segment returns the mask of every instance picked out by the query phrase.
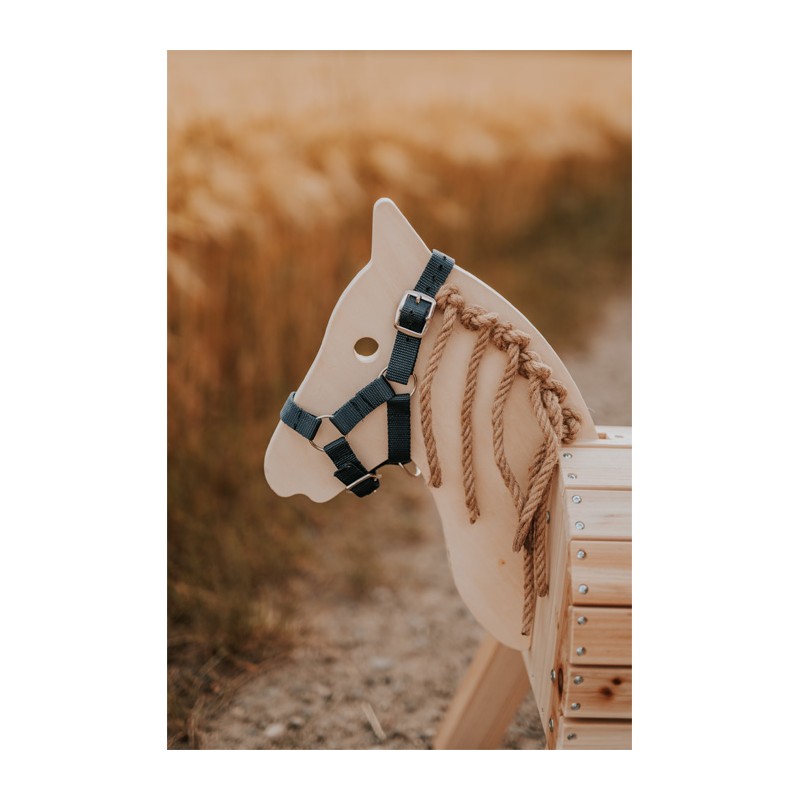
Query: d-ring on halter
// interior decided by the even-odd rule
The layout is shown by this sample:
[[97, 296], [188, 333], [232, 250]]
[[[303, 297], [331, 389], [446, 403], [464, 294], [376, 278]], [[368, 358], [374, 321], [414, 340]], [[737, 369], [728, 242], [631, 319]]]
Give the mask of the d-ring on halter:
[[[385, 465], [399, 465], [410, 475], [405, 465], [412, 462], [411, 455], [410, 399], [416, 389], [416, 378], [413, 373], [421, 340], [436, 309], [435, 296], [448, 277], [455, 263], [454, 259], [434, 249], [430, 258], [414, 289], [405, 292], [397, 308], [394, 324], [397, 332], [389, 363], [377, 378], [365, 386], [333, 414], [314, 415], [294, 403], [295, 392], [290, 393], [279, 415], [282, 421], [309, 441], [315, 449], [325, 452], [337, 468], [333, 474], [353, 494], [363, 498], [378, 489], [380, 476], [376, 470]], [[387, 460], [368, 471], [355, 455], [347, 441], [347, 434], [364, 418], [383, 403], [387, 403], [388, 443]], [[329, 419], [342, 435], [321, 448], [314, 440], [323, 419]], [[413, 377], [411, 393], [396, 393], [389, 382], [407, 385]], [[415, 475], [421, 474], [415, 464]]]

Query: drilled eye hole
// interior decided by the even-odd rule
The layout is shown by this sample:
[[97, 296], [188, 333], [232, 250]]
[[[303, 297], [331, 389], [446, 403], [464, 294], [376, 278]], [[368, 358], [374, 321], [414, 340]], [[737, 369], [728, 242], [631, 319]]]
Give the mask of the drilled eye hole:
[[370, 363], [376, 359], [379, 347], [378, 342], [370, 337], [363, 337], [356, 342], [354, 346], [354, 353], [357, 359], [365, 363]]

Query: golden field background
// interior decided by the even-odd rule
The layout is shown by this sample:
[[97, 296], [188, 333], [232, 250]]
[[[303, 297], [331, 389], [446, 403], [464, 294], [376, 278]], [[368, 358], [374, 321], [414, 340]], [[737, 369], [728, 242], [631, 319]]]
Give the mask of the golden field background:
[[[385, 524], [363, 519], [349, 497], [319, 507], [302, 498], [280, 499], [271, 494], [262, 474], [263, 455], [286, 393], [297, 386], [314, 357], [333, 306], [350, 279], [369, 260], [372, 204], [381, 196], [391, 196], [428, 245], [443, 250], [511, 300], [559, 350], [576, 351], [586, 345], [609, 299], [629, 294], [631, 245], [631, 62], [629, 53], [433, 53], [171, 52], [168, 59], [168, 488], [169, 746], [195, 746], [198, 721], [218, 707], [242, 678], [289, 651], [308, 592], [331, 591], [360, 596], [384, 567], [370, 531], [414, 539], [390, 509], [403, 497], [402, 484], [391, 480], [373, 510]], [[340, 523], [335, 535], [319, 537], [322, 522], [335, 512]]]

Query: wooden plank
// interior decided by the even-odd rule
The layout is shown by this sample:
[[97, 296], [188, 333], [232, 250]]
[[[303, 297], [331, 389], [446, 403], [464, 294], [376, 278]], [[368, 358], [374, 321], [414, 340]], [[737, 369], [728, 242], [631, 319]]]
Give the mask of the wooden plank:
[[630, 542], [601, 541], [572, 541], [569, 546], [569, 560], [571, 601], [573, 605], [628, 606], [632, 605], [631, 564], [632, 546]]
[[[566, 534], [569, 539], [593, 539], [628, 540], [632, 539], [631, 492], [622, 490], [582, 490], [566, 492]], [[572, 497], [580, 497], [580, 503], [573, 502]]]
[[632, 447], [632, 428], [629, 426], [598, 426], [596, 428], [598, 434], [599, 446], [614, 447]]
[[556, 748], [566, 750], [630, 750], [632, 746], [632, 724], [628, 721], [617, 721], [564, 719], [560, 727]]
[[562, 451], [559, 463], [567, 489], [631, 489], [632, 480], [631, 471], [631, 461], [632, 450], [627, 448], [582, 447], [569, 446]]
[[[569, 660], [577, 664], [630, 666], [632, 662], [632, 610], [628, 608], [610, 608], [604, 607], [592, 608], [572, 606], [569, 610]], [[579, 651], [584, 654], [578, 656]]]
[[564, 717], [613, 718], [631, 719], [632, 714], [632, 670], [628, 667], [586, 667], [575, 665], [564, 665], [562, 712]]
[[565, 610], [568, 604], [567, 565], [567, 548], [565, 534], [565, 515], [563, 486], [558, 475], [551, 499], [551, 521], [547, 531], [549, 560], [548, 566], [549, 582], [549, 592], [546, 597], [538, 598], [530, 650], [522, 651], [544, 730], [548, 733], [548, 723], [560, 699], [557, 694], [555, 685], [550, 676], [557, 667], [561, 643], [566, 625]]
[[464, 677], [433, 742], [434, 749], [493, 749], [499, 746], [518, 708], [530, 690], [528, 676], [520, 653], [501, 644], [492, 637], [487, 635], [478, 650]]

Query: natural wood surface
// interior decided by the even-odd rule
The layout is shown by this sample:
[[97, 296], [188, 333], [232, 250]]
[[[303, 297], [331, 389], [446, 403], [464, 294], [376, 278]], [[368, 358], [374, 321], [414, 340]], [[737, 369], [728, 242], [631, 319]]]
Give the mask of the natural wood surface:
[[[632, 661], [632, 608], [611, 608], [603, 607], [591, 608], [574, 606], [569, 609], [569, 638], [568, 651], [571, 655], [570, 660], [577, 664], [631, 666]], [[576, 655], [579, 648], [586, 654], [580, 656]]]
[[[470, 526], [462, 487], [460, 406], [475, 335], [456, 325], [432, 388], [434, 427], [444, 484], [431, 492], [442, 522], [456, 588], [479, 623], [498, 640], [518, 651], [530, 647], [530, 638], [520, 634], [523, 593], [523, 557], [511, 549], [518, 514], [493, 459], [491, 409], [506, 357], [491, 347], [482, 360], [473, 411], [475, 419], [485, 421], [474, 426], [475, 479], [482, 516]], [[413, 288], [430, 255], [430, 250], [391, 201], [383, 198], [374, 206], [372, 258], [344, 291], [332, 313], [321, 347], [296, 395], [298, 404], [317, 415], [333, 412], [386, 366], [395, 339], [394, 318], [397, 305], [406, 290]], [[270, 485], [281, 497], [300, 493], [322, 503], [344, 490], [334, 476], [330, 460], [285, 425], [278, 423], [265, 456], [265, 474]], [[502, 296], [458, 265], [448, 280], [459, 286], [467, 302], [482, 306], [531, 336], [531, 346], [568, 390], [567, 404], [583, 418], [578, 441], [599, 442], [590, 413], [561, 360], [533, 325]], [[523, 479], [544, 437], [533, 418], [525, 381], [518, 377], [509, 396], [505, 412], [506, 452], [512, 471]], [[369, 415], [348, 437], [354, 451], [368, 468], [386, 459], [386, 411], [382, 408]], [[421, 435], [418, 391], [412, 399], [412, 454], [426, 482], [430, 479]], [[435, 314], [421, 344], [415, 374], [422, 377], [441, 323], [441, 314]], [[379, 345], [374, 357], [357, 356], [352, 348], [361, 337], [372, 337]], [[328, 422], [323, 423], [317, 442], [323, 445], [335, 437]], [[309, 308], [313, 307], [313, 287], [309, 287]], [[352, 500], [364, 504], [366, 514], [370, 500]]]
[[631, 718], [632, 696], [632, 670], [628, 667], [597, 667], [570, 665], [564, 670], [563, 681], [562, 713], [566, 717], [595, 718]]
[[560, 729], [556, 745], [557, 749], [572, 750], [627, 750], [632, 748], [632, 724], [628, 721], [582, 720], [576, 719], [564, 719]]
[[527, 674], [519, 652], [504, 646], [488, 635], [479, 648], [453, 700], [433, 742], [435, 749], [493, 749], [498, 747], [520, 704], [530, 690]]
[[632, 605], [632, 591], [631, 570], [632, 546], [630, 542], [603, 541], [572, 541], [569, 545], [569, 562], [571, 598], [572, 605], [628, 606]]
[[610, 491], [581, 489], [575, 493], [581, 497], [581, 504], [569, 502], [566, 506], [566, 536], [571, 539], [593, 539], [628, 540], [632, 538], [631, 491]]
[[562, 452], [562, 464], [565, 475], [565, 486], [576, 490], [587, 489], [631, 489], [631, 447], [593, 446], [583, 446], [567, 446]]

